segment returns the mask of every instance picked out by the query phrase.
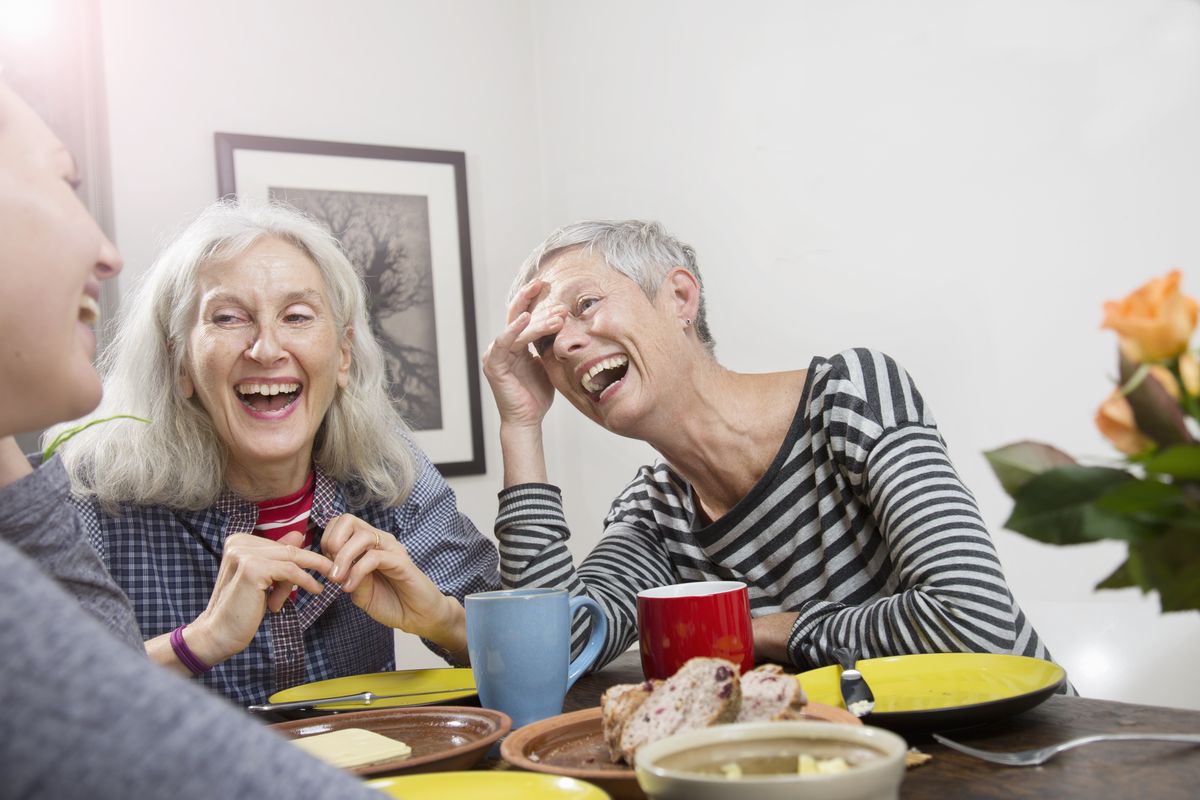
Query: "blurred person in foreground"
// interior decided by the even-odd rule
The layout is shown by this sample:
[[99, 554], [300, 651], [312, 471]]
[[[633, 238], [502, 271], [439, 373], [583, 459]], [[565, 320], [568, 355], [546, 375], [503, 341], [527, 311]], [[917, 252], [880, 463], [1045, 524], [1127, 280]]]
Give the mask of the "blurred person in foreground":
[[60, 449], [89, 538], [114, 578], [131, 598], [150, 657], [243, 704], [263, 703], [274, 693], [302, 683], [395, 669], [394, 628], [417, 635], [451, 664], [467, 664], [464, 595], [499, 587], [496, 549], [457, 508], [454, 493], [416, 443], [388, 397], [382, 349], [370, 331], [365, 287], [335, 238], [316, 221], [285, 205], [219, 201], [203, 211], [167, 246], [144, 276], [101, 363], [105, 397], [92, 418], [128, 413], [151, 421], [94, 425]]
[[149, 662], [145, 655], [131, 606], [86, 541], [68, 497], [68, 479], [58, 458], [34, 471], [12, 436], [88, 412], [100, 400], [101, 382], [92, 366], [100, 282], [118, 274], [122, 260], [75, 195], [76, 168], [72, 157], [29, 106], [0, 79], [0, 391], [0, 569], [7, 583], [0, 609], [0, 757], [0, 797], [29, 799], [163, 797], [205, 800], [214, 797], [379, 797], [354, 778], [315, 760], [205, 692]]
[[[496, 524], [503, 579], [508, 586], [561, 586], [593, 598], [607, 611], [609, 629], [597, 670], [637, 640], [636, 596], [640, 590], [689, 581], [738, 580], [749, 586], [756, 657], [807, 669], [835, 662], [833, 648], [848, 647], [862, 658], [944, 651], [974, 651], [1050, 657], [1011, 594], [979, 510], [953, 466], [929, 407], [904, 369], [882, 352], [862, 348], [805, 360], [803, 368], [767, 374], [737, 374], [715, 360], [695, 252], [650, 221], [584, 221], [553, 232], [526, 260], [514, 284], [506, 325], [484, 356], [484, 369], [499, 408], [505, 479]], [[641, 468], [611, 504], [602, 539], [577, 569], [572, 562], [559, 488], [550, 483], [542, 447], [542, 421], [557, 391], [589, 419], [616, 434], [646, 442], [662, 457]], [[576, 650], [586, 638], [586, 621], [579, 617], [572, 636]]]

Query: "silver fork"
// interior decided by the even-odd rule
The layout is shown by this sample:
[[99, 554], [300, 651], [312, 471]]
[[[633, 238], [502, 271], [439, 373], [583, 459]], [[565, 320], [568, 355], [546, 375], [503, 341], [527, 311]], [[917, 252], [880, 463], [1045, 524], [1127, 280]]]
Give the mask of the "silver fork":
[[954, 741], [934, 732], [933, 739], [950, 748], [992, 763], [1009, 766], [1034, 766], [1043, 764], [1059, 753], [1090, 743], [1108, 741], [1161, 741], [1200, 744], [1200, 734], [1145, 733], [1105, 734], [1097, 734], [1078, 738], [1043, 748], [1011, 752], [997, 752], [978, 749]]

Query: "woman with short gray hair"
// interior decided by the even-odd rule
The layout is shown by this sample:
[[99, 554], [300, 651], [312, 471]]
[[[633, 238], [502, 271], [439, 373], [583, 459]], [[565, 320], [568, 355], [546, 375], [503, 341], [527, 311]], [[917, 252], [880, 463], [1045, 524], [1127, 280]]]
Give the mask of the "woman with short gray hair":
[[510, 302], [518, 291], [532, 282], [544, 265], [556, 255], [573, 248], [581, 248], [600, 253], [611, 268], [634, 281], [648, 297], [653, 297], [671, 270], [677, 267], [685, 269], [695, 280], [699, 294], [696, 316], [692, 321], [697, 337], [710, 353], [714, 352], [715, 343], [709, 329], [703, 284], [693, 248], [670, 235], [657, 221], [589, 221], [575, 223], [556, 230], [541, 243], [522, 264], [509, 295]]
[[415, 443], [387, 396], [382, 349], [370, 333], [363, 283], [334, 238], [315, 221], [285, 205], [222, 201], [206, 209], [169, 245], [144, 277], [103, 360], [105, 400], [89, 421], [119, 414], [145, 418], [150, 424], [121, 420], [87, 428], [60, 449], [93, 544], [134, 604], [150, 657], [243, 703], [263, 702], [271, 693], [303, 682], [393, 669], [393, 627], [417, 634], [447, 660], [466, 663], [463, 596], [498, 585], [495, 549], [457, 509], [454, 494]]
[[[500, 412], [504, 480], [496, 526], [506, 586], [560, 586], [595, 599], [607, 613], [608, 633], [597, 670], [637, 639], [636, 596], [642, 590], [689, 581], [738, 580], [749, 586], [755, 656], [807, 668], [834, 663], [834, 649], [846, 646], [863, 658], [934, 651], [981, 651], [1050, 657], [1010, 592], [976, 504], [954, 469], [932, 414], [906, 371], [882, 352], [860, 348], [803, 361], [804, 368], [766, 374], [741, 374], [725, 368], [715, 359], [696, 253], [652, 221], [595, 221], [578, 222], [554, 232], [525, 260], [511, 292], [506, 325], [487, 350], [483, 364]], [[650, 443], [661, 458], [641, 468], [612, 504], [601, 541], [576, 570], [566, 543], [570, 536], [559, 490], [549, 480], [542, 444], [542, 422], [557, 391], [595, 423], [617, 434]], [[580, 616], [572, 633], [575, 650], [587, 639], [586, 622]]]

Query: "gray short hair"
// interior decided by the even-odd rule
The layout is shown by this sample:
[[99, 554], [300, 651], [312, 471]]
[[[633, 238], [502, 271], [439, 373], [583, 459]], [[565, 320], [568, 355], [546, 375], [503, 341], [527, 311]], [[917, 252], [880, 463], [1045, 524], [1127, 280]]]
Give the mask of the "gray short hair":
[[[200, 510], [213, 504], [224, 490], [227, 452], [198, 398], [185, 398], [178, 384], [198, 303], [197, 274], [204, 265], [239, 255], [265, 236], [291, 243], [314, 261], [324, 281], [339, 336], [353, 328], [351, 367], [346, 388], [338, 390], [315, 439], [314, 460], [328, 476], [346, 485], [352, 508], [372, 501], [397, 506], [406, 499], [415, 477], [415, 460], [408, 437], [412, 435], [388, 397], [382, 349], [371, 333], [363, 281], [332, 234], [316, 221], [289, 206], [224, 199], [208, 207], [169, 244], [142, 278], [126, 305], [115, 338], [99, 362], [105, 391], [100, 407], [84, 421], [125, 413], [153, 420], [149, 426], [126, 420], [91, 427], [59, 448], [78, 494], [93, 495], [110, 510], [122, 503]], [[47, 432], [45, 441], [74, 423]]]
[[669, 272], [676, 267], [682, 267], [694, 276], [700, 287], [700, 299], [694, 326], [700, 341], [712, 354], [715, 343], [708, 326], [702, 280], [693, 248], [670, 235], [659, 222], [636, 220], [583, 220], [560, 228], [549, 235], [530, 255], [522, 265], [509, 294], [510, 301], [520, 288], [531, 281], [549, 261], [568, 250], [576, 248], [599, 253], [610, 267], [636, 282], [652, 301]]

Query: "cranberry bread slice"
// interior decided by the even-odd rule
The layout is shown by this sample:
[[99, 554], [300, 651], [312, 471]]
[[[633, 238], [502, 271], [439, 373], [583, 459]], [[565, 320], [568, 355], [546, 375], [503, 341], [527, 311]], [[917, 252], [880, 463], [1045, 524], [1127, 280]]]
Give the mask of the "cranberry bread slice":
[[677, 672], [654, 689], [626, 724], [619, 741], [620, 752], [628, 764], [634, 765], [636, 751], [642, 746], [675, 733], [736, 720], [740, 706], [741, 696], [737, 666], [721, 658], [693, 658], [684, 664]]
[[742, 701], [736, 722], [748, 722], [798, 719], [806, 702], [806, 697], [797, 679], [783, 670], [779, 665], [765, 664], [741, 676]]
[[602, 725], [605, 741], [609, 749], [611, 762], [617, 763], [621, 760], [620, 741], [627, 724], [651, 693], [654, 688], [660, 681], [646, 681], [640, 684], [620, 684], [612, 686], [603, 693], [600, 700]]

